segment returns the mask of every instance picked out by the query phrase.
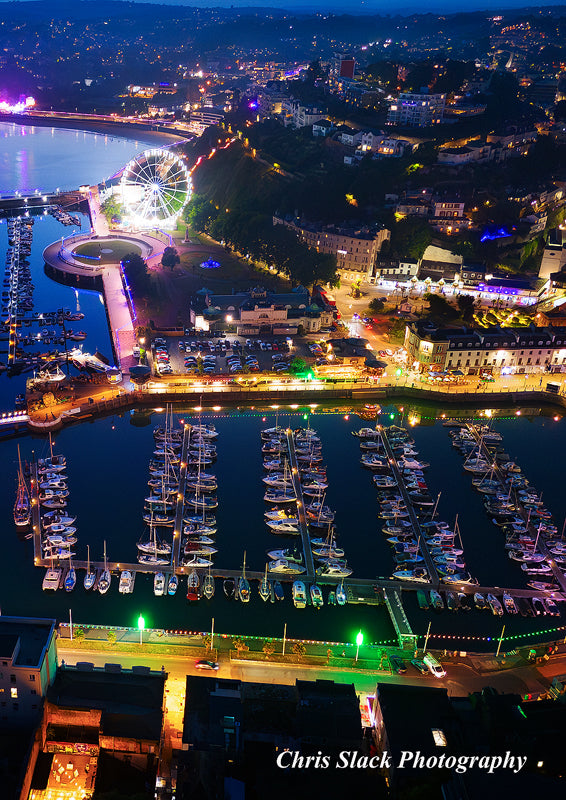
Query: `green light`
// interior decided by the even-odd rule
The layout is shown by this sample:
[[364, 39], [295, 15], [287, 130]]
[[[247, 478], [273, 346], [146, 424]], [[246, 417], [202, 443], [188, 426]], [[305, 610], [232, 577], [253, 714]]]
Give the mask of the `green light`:
[[394, 419], [394, 413], [390, 413], [390, 416], [389, 414], [390, 419]]
[[145, 628], [145, 619], [141, 613], [138, 619], [138, 629], [142, 632]]
[[362, 645], [363, 644], [364, 636], [362, 631], [360, 630], [356, 636], [356, 644], [358, 647]]
[[402, 369], [400, 368], [399, 367], [396, 371], [396, 376], [401, 376], [402, 372]]
[[303, 414], [303, 419], [306, 420], [308, 419], [308, 415], [307, 414]]

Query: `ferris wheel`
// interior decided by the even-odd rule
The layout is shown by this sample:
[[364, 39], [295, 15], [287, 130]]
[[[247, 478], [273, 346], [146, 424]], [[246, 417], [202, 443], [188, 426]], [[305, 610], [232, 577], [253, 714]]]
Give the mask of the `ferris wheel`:
[[192, 186], [189, 173], [183, 161], [176, 155], [164, 149], [151, 149], [138, 154], [124, 167], [120, 181], [122, 200], [127, 216], [131, 222], [141, 227], [166, 226], [174, 222], [190, 198]]

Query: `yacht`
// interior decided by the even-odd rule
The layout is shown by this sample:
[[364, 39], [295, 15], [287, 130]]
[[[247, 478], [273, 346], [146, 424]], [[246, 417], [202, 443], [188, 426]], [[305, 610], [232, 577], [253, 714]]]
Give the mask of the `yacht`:
[[336, 577], [341, 578], [350, 576], [352, 574], [353, 570], [343, 563], [330, 560], [316, 569], [316, 574], [320, 577]]
[[313, 606], [317, 609], [323, 607], [323, 597], [322, 592], [319, 586], [315, 584], [311, 584], [310, 589], [311, 602]]
[[273, 593], [276, 601], [281, 601], [285, 599], [283, 587], [279, 580], [275, 580], [272, 584], [273, 589]]
[[29, 525], [31, 520], [31, 504], [26, 481], [24, 475], [21, 460], [20, 450], [18, 444], [18, 479], [16, 499], [13, 511], [14, 521], [17, 527], [25, 527]]
[[83, 583], [85, 590], [89, 590], [92, 589], [96, 581], [96, 571], [91, 570], [90, 565], [90, 548], [87, 544], [87, 567]]
[[518, 609], [514, 599], [508, 592], [503, 592], [503, 604], [506, 611], [510, 614], [515, 615], [518, 613]]
[[296, 502], [296, 496], [294, 490], [290, 491], [292, 492], [273, 489], [268, 489], [264, 495], [264, 500], [271, 503], [280, 504]]
[[208, 599], [212, 599], [215, 593], [215, 581], [212, 575], [209, 570], [209, 574], [205, 576], [203, 584], [203, 595]]
[[200, 578], [198, 573], [194, 568], [190, 573], [187, 579], [187, 599], [190, 601], [195, 601], [199, 599]]
[[52, 591], [56, 591], [59, 587], [62, 572], [61, 568], [52, 568], [48, 568], [43, 579], [42, 585], [42, 589], [45, 591], [51, 590]]
[[337, 588], [335, 593], [336, 601], [338, 605], [343, 606], [347, 603], [347, 595], [342, 581]]
[[166, 583], [165, 576], [163, 572], [159, 572], [154, 575], [153, 591], [155, 596], [163, 596], [165, 592], [166, 587]]
[[293, 518], [278, 520], [267, 520], [266, 523], [273, 533], [278, 534], [299, 534], [299, 521], [297, 517]]
[[487, 602], [493, 614], [497, 616], [502, 616], [504, 612], [503, 611], [503, 607], [501, 603], [497, 597], [491, 593], [488, 593], [486, 597]]
[[290, 575], [297, 574], [301, 574], [305, 572], [305, 568], [295, 562], [291, 562], [285, 559], [276, 559], [278, 560], [271, 561], [269, 565], [269, 572], [277, 574], [286, 574]]
[[292, 594], [293, 602], [296, 608], [305, 608], [307, 601], [305, 584], [301, 581], [297, 580], [293, 582], [292, 589]]
[[196, 567], [200, 568], [205, 567], [209, 567], [212, 565], [212, 561], [208, 558], [204, 558], [195, 554], [183, 559], [184, 566]]
[[266, 565], [264, 577], [259, 581], [259, 586], [258, 591], [261, 598], [264, 602], [270, 597], [271, 591], [269, 582], [267, 576], [268, 569], [268, 565]]
[[133, 583], [134, 579], [131, 571], [127, 570], [122, 570], [120, 575], [119, 586], [119, 592], [123, 594], [128, 594], [132, 592], [133, 588]]
[[245, 575], [246, 557], [246, 553], [244, 552], [243, 564], [242, 571], [242, 575], [238, 578], [237, 587], [237, 591], [236, 593], [241, 602], [245, 603], [249, 602], [250, 598], [250, 587], [249, 582]]
[[294, 548], [288, 548], [286, 549], [280, 549], [268, 551], [267, 555], [272, 560], [283, 559], [299, 564], [303, 562], [303, 555], [300, 549]]

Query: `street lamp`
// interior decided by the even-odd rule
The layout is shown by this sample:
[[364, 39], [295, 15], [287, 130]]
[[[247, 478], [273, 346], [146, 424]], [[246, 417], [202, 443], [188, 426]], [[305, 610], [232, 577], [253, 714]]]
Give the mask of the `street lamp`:
[[145, 621], [144, 616], [140, 614], [138, 618], [138, 627], [140, 634], [140, 646], [143, 645], [143, 632], [145, 628]]
[[363, 642], [364, 637], [362, 631], [360, 630], [356, 636], [356, 647], [357, 645], [355, 661], [357, 662], [359, 654], [359, 649]]

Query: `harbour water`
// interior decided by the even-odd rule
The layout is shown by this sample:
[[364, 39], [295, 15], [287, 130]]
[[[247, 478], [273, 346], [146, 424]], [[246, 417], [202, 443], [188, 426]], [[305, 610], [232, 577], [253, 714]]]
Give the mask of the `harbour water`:
[[[81, 574], [74, 593], [42, 594], [43, 571], [33, 568], [31, 541], [19, 539], [11, 520], [16, 474], [16, 441], [0, 441], [3, 480], [0, 484], [0, 505], [3, 535], [3, 566], [0, 578], [0, 603], [3, 613], [53, 616], [67, 620], [70, 607], [75, 621], [117, 625], [134, 625], [141, 611], [148, 627], [200, 631], [209, 630], [214, 616], [216, 632], [281, 636], [286, 622], [288, 637], [351, 642], [361, 627], [368, 642], [392, 641], [394, 635], [386, 608], [354, 604], [340, 608], [294, 610], [287, 587], [286, 603], [262, 603], [253, 585], [253, 601], [246, 605], [225, 600], [219, 580], [214, 600], [188, 604], [182, 586], [175, 597], [154, 598], [150, 576], [138, 575], [133, 595], [119, 595], [116, 577], [106, 596], [84, 592]], [[70, 494], [69, 508], [77, 517], [77, 554], [85, 559], [87, 543], [93, 558], [101, 559], [104, 539], [112, 560], [135, 561], [135, 544], [143, 532], [143, 499], [147, 492], [148, 464], [153, 448], [152, 427], [163, 422], [163, 411], [106, 417], [67, 428], [55, 435], [55, 449], [67, 455]], [[263, 520], [264, 511], [260, 428], [275, 424], [275, 413], [243, 408], [204, 415], [219, 429], [217, 472], [219, 501], [216, 568], [239, 569], [246, 550], [246, 562], [251, 570], [264, 570], [266, 550], [288, 546], [288, 540], [269, 534]], [[358, 441], [350, 432], [366, 424], [347, 406], [330, 414], [328, 409], [280, 409], [279, 424], [314, 426], [321, 437], [329, 484], [326, 501], [335, 510], [339, 546], [344, 548], [355, 577], [388, 577], [393, 571], [392, 553], [381, 532], [376, 495], [370, 473], [361, 468]], [[447, 429], [434, 419], [442, 410], [414, 405], [384, 409], [381, 423], [420, 420], [411, 430], [422, 459], [431, 463], [426, 479], [433, 496], [440, 493], [439, 516], [452, 524], [457, 513], [468, 570], [482, 583], [502, 587], [524, 587], [527, 583], [521, 569], [507, 558], [501, 533], [486, 517], [479, 495], [472, 491], [469, 474], [462, 471], [462, 457], [451, 447]], [[519, 463], [562, 527], [566, 506], [559, 470], [566, 422], [526, 411], [520, 417], [511, 412], [494, 423], [511, 458]], [[54, 283], [44, 275], [41, 253], [48, 243], [72, 232], [48, 216], [36, 221], [31, 258], [35, 311], [77, 307], [87, 315], [77, 326], [88, 333], [84, 349], [112, 355], [105, 310], [98, 293], [79, 291]], [[429, 614], [417, 610], [414, 592], [402, 595], [414, 632], [423, 636], [432, 617], [432, 634], [459, 638], [431, 641], [455, 649], [489, 649], [501, 630], [502, 621], [484, 612]], [[140, 148], [139, 143], [109, 138], [101, 152], [83, 132], [74, 139], [78, 155], [67, 169], [65, 186], [72, 188], [112, 173]], [[54, 188], [51, 170], [58, 153], [62, 160], [69, 147], [68, 131], [50, 133], [49, 150], [43, 136], [25, 138], [27, 164], [35, 169], [33, 183], [24, 182], [25, 169], [14, 175], [18, 189]], [[508, 635], [562, 626], [562, 619], [505, 618]], [[13, 409], [15, 395], [24, 389], [26, 375], [11, 378], [0, 374], [0, 409]], [[47, 454], [46, 439], [27, 436], [18, 438], [24, 459]], [[0, 225], [0, 253], [7, 247], [6, 225]], [[177, 418], [195, 418], [195, 410], [177, 409]], [[0, 145], [0, 157], [4, 159], [7, 138]]]

